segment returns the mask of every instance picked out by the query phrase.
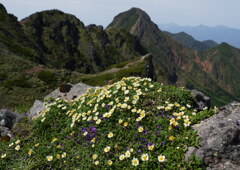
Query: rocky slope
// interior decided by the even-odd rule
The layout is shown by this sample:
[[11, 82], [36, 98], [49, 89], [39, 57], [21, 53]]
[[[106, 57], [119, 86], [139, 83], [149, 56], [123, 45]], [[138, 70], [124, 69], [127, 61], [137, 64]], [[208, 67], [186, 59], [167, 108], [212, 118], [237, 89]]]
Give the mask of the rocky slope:
[[[135, 75], [141, 76], [146, 69], [142, 69], [145, 65], [133, 65], [126, 70], [116, 73], [113, 75], [104, 73], [100, 75], [96, 74], [88, 74], [99, 72], [106, 69], [115, 63], [117, 67], [130, 63], [132, 59], [137, 59], [144, 54], [146, 54], [145, 50], [135, 38], [125, 31], [117, 29], [110, 29], [106, 31], [100, 26], [92, 25], [85, 27], [84, 24], [75, 17], [57, 10], [46, 11], [34, 14], [20, 22], [11, 14], [9, 14], [1, 3], [0, 14], [0, 83], [0, 106], [4, 108], [19, 108], [25, 110], [30, 106], [35, 99], [40, 99], [45, 95], [51, 91], [54, 87], [59, 86], [63, 83], [70, 83], [85, 82], [92, 85], [98, 83], [102, 85], [107, 84], [111, 79], [111, 82], [119, 80], [122, 76]], [[82, 74], [87, 72], [88, 75]]]
[[[229, 82], [224, 85], [220, 83], [216, 80], [216, 75], [220, 75], [225, 74], [230, 66], [227, 63], [226, 65], [222, 64], [220, 68], [215, 63], [210, 63], [200, 60], [201, 62], [197, 59], [202, 57], [199, 56], [205, 56], [207, 53], [202, 53], [198, 51], [187, 49], [175, 41], [163, 32], [158, 29], [157, 25], [152, 22], [150, 18], [145, 12], [137, 8], [133, 8], [116, 16], [108, 28], [119, 28], [124, 29], [139, 39], [139, 40], [144, 47], [155, 56], [153, 59], [155, 74], [155, 80], [161, 82], [173, 83], [190, 88], [194, 87], [210, 95], [215, 103], [224, 103], [224, 101], [230, 101], [238, 98], [239, 93], [236, 94], [229, 90], [229, 88], [237, 88], [240, 86], [236, 86], [230, 82], [225, 78], [224, 82]], [[208, 66], [212, 64], [219, 68], [214, 70], [218, 74], [213, 74], [207, 70]], [[238, 60], [239, 51], [233, 55], [234, 60]], [[235, 48], [229, 46], [229, 49], [226, 49], [225, 52], [229, 52]], [[239, 75], [230, 81], [236, 81], [240, 80]], [[213, 54], [212, 59], [219, 56]], [[239, 63], [234, 63], [235, 66], [239, 67]], [[230, 59], [223, 54], [226, 60]], [[222, 49], [221, 45], [216, 47]], [[234, 72], [234, 68], [230, 71]]]
[[56, 68], [63, 68], [77, 71], [83, 73], [95, 73], [100, 71], [113, 64], [114, 64], [131, 59], [144, 53], [143, 49], [134, 37], [127, 33], [117, 29], [113, 29], [106, 31], [101, 26], [91, 25], [85, 27], [83, 23], [73, 15], [66, 14], [57, 10], [50, 10], [48, 11], [38, 12], [24, 19], [20, 22], [23, 27], [24, 33], [29, 37], [34, 37], [33, 41], [37, 44], [42, 53], [42, 60], [43, 64]]
[[[92, 25], [86, 26], [78, 19], [72, 15], [64, 13], [58, 10], [51, 10], [35, 13], [19, 22], [13, 15], [7, 13], [6, 9], [1, 4], [0, 13], [1, 20], [0, 29], [0, 56], [0, 77], [1, 99], [0, 104], [11, 107], [18, 105], [25, 105], [37, 98], [41, 97], [62, 83], [75, 83], [82, 82], [92, 85], [104, 85], [118, 80], [125, 76], [143, 76], [153, 78], [155, 81], [173, 84], [180, 86], [184, 86], [191, 89], [195, 88], [211, 96], [213, 105], [220, 105], [230, 101], [239, 99], [239, 63], [239, 50], [225, 44], [216, 47], [205, 52], [194, 51], [186, 48], [161, 31], [157, 27], [146, 13], [140, 9], [134, 8], [115, 17], [115, 18], [108, 28], [104, 29], [100, 26]], [[141, 60], [141, 57], [149, 53], [151, 57]], [[29, 95], [23, 95], [26, 90]], [[19, 96], [17, 100], [12, 99], [17, 96]]]

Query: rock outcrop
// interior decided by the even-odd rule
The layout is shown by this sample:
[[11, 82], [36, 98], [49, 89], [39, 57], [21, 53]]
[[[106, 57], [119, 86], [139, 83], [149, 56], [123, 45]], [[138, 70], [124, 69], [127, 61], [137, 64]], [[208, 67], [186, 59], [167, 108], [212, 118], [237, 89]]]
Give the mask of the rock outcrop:
[[208, 167], [207, 169], [212, 170], [224, 170], [228, 169], [235, 170], [240, 169], [240, 103], [236, 102], [233, 102], [221, 108], [219, 112], [211, 117], [203, 121], [199, 124], [194, 125], [193, 128], [197, 131], [200, 138], [200, 148], [189, 148], [186, 154], [186, 158], [192, 154], [200, 157], [203, 161]]
[[193, 96], [195, 104], [196, 109], [199, 111], [200, 111], [207, 107], [208, 109], [210, 106], [210, 97], [209, 97], [205, 95], [201, 92], [195, 89], [193, 90], [191, 90], [191, 95]]
[[[63, 84], [58, 88], [49, 94], [44, 98], [44, 100], [60, 98], [64, 100], [70, 101], [75, 99], [82, 95], [86, 92], [88, 88], [92, 88], [94, 87], [81, 83], [75, 85], [69, 84]], [[29, 113], [29, 118], [31, 119], [35, 116], [39, 114], [40, 112], [46, 108], [44, 104], [44, 102], [37, 100], [33, 103], [35, 104], [30, 108]]]

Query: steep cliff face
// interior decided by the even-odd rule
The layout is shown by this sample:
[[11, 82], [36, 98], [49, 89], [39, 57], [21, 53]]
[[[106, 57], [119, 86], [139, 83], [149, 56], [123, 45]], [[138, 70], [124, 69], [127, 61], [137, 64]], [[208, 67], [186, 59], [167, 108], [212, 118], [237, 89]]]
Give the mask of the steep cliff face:
[[57, 68], [65, 68], [71, 70], [75, 70], [84, 73], [95, 73], [100, 71], [112, 64], [119, 62], [128, 60], [140, 55], [141, 51], [136, 51], [138, 50], [135, 46], [135, 41], [133, 36], [127, 33], [124, 33], [117, 29], [105, 31], [102, 26], [90, 25], [85, 27], [83, 23], [73, 15], [66, 14], [57, 10], [50, 10], [36, 13], [22, 20], [21, 23], [23, 25], [24, 33], [29, 37], [35, 37], [33, 40], [40, 48], [43, 55], [43, 64]]
[[[220, 105], [240, 98], [239, 90], [240, 84], [239, 69], [240, 51], [226, 44], [222, 44], [204, 52], [189, 49], [180, 44], [163, 32], [152, 22], [150, 17], [143, 11], [137, 8], [133, 8], [116, 16], [111, 24], [105, 29], [101, 26], [92, 25], [86, 26], [78, 19], [72, 15], [64, 13], [58, 10], [49, 10], [36, 13], [24, 19], [19, 23], [15, 17], [7, 12], [3, 5], [0, 4], [0, 66], [0, 85], [5, 87], [7, 83], [11, 83], [26, 74], [34, 72], [33, 77], [36, 76], [40, 64], [57, 72], [55, 69], [65, 69], [69, 71], [74, 75], [79, 73], [94, 74], [89, 76], [83, 75], [81, 80], [89, 82], [95, 85], [98, 83], [103, 85], [113, 80], [118, 80], [122, 76], [142, 76], [151, 77], [156, 81], [180, 86], [184, 86], [191, 89], [195, 88], [209, 95], [212, 99], [214, 104]], [[108, 71], [109, 67], [121, 66], [148, 53], [153, 55], [145, 61], [147, 67], [140, 64], [113, 75], [103, 75], [102, 72]], [[67, 79], [66, 75], [61, 74], [56, 79], [50, 79], [59, 82]], [[92, 77], [97, 77], [101, 76], [92, 83]], [[17, 74], [8, 75], [9, 70]], [[27, 63], [22, 65], [18, 63]], [[25, 62], [17, 62], [21, 60]]]
[[2, 46], [2, 49], [7, 50], [11, 52], [13, 52], [18, 55], [21, 55], [25, 58], [32, 60], [37, 56], [37, 52], [36, 47], [28, 38], [23, 32], [22, 27], [15, 16], [11, 14], [8, 14], [5, 8], [1, 3], [0, 5], [0, 42]]
[[[208, 69], [209, 64], [205, 62], [204, 65], [196, 59], [200, 56], [204, 56], [207, 54], [201, 52], [188, 49], [174, 40], [165, 33], [158, 29], [157, 25], [152, 22], [150, 18], [145, 12], [137, 8], [133, 8], [116, 16], [108, 28], [119, 28], [125, 30], [137, 38], [141, 42], [142, 46], [146, 48], [146, 50], [154, 55], [152, 62], [154, 66], [154, 76], [156, 81], [161, 82], [172, 83], [190, 88], [196, 88], [206, 93], [210, 93], [210, 95], [215, 103], [224, 103], [224, 101], [230, 101], [236, 99], [237, 95], [230, 92], [226, 86], [223, 86], [217, 81], [215, 76], [209, 74]], [[223, 68], [220, 68], [221, 71], [225, 66], [222, 65]], [[220, 74], [222, 73], [214, 69]]]

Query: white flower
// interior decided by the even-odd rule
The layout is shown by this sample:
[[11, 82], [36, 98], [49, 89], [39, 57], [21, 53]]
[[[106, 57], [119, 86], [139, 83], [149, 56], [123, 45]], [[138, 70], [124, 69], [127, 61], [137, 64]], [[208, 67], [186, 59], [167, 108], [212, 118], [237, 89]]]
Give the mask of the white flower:
[[14, 143], [17, 144], [21, 143], [20, 142], [20, 140], [18, 140]]
[[125, 158], [125, 154], [124, 156], [123, 154], [119, 156], [120, 161], [121, 160], [124, 160]]
[[104, 152], [109, 152], [111, 148], [112, 147], [106, 146], [108, 147], [104, 148]]
[[121, 108], [125, 109], [125, 107], [126, 109], [128, 105], [125, 103], [121, 105]]
[[100, 124], [101, 123], [101, 119], [98, 119], [96, 122], [96, 124]]
[[129, 99], [129, 97], [125, 97], [124, 102], [127, 102]]
[[135, 95], [133, 96], [134, 100], [138, 100], [139, 98], [139, 96], [137, 95]]
[[129, 92], [129, 90], [125, 90], [124, 93], [124, 94], [128, 94]]
[[133, 166], [138, 166], [139, 164], [139, 160], [137, 158], [133, 158], [132, 163]]
[[98, 155], [96, 154], [95, 153], [92, 157], [94, 160], [97, 159]]
[[131, 156], [131, 152], [130, 151], [126, 151], [125, 156], [126, 158], [127, 156], [127, 158]]
[[143, 132], [144, 128], [141, 126], [139, 126], [138, 129], [139, 132]]
[[18, 150], [20, 149], [20, 145], [17, 145], [15, 148], [15, 150], [19, 151]]
[[113, 137], [113, 133], [111, 131], [108, 135], [108, 138], [112, 138]]
[[1, 157], [2, 159], [6, 157], [7, 155], [6, 154], [2, 154]]
[[110, 160], [109, 159], [107, 163], [109, 164], [107, 165], [112, 165], [113, 162]]
[[158, 158], [159, 163], [160, 162], [164, 162], [165, 160], [165, 156], [163, 155], [159, 155]]
[[142, 154], [141, 158], [143, 162], [144, 161], [148, 161], [149, 159], [149, 158], [148, 154]]
[[53, 156], [46, 156], [46, 158], [48, 161], [52, 161], [53, 160]]
[[66, 153], [65, 151], [61, 156], [63, 158], [65, 158], [67, 154]]

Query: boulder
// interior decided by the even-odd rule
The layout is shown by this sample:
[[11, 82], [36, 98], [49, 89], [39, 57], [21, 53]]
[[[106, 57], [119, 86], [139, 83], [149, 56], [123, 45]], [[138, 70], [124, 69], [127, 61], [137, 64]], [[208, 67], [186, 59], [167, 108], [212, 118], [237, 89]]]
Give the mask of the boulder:
[[[94, 87], [81, 83], [75, 85], [69, 84], [63, 84], [58, 88], [49, 94], [44, 98], [44, 100], [51, 99], [61, 98], [61, 99], [69, 101], [73, 100], [76, 98], [77, 98], [85, 93], [87, 93], [86, 92], [88, 88], [92, 88]], [[35, 104], [30, 108], [29, 113], [29, 118], [31, 119], [37, 115], [43, 110], [46, 108], [46, 107], [42, 101], [37, 100], [33, 103]]]
[[69, 84], [64, 84], [62, 85], [58, 88], [46, 96], [44, 99], [52, 98], [57, 99], [55, 98], [60, 98], [64, 100], [70, 101], [75, 99], [76, 98], [80, 96], [86, 92], [88, 88], [92, 88], [94, 87], [81, 83], [75, 85]]
[[207, 169], [212, 170], [223, 170], [228, 169], [235, 170], [240, 169], [240, 103], [236, 102], [233, 102], [221, 108], [219, 112], [211, 117], [203, 121], [199, 124], [194, 125], [193, 128], [197, 131], [200, 138], [200, 148], [189, 148], [186, 154], [186, 161], [191, 154], [195, 155], [201, 158], [208, 167]]
[[46, 107], [43, 102], [39, 100], [35, 100], [34, 104], [33, 105], [30, 109], [28, 115], [29, 113], [28, 117], [31, 119], [37, 115], [43, 110], [47, 108]]
[[195, 108], [199, 111], [200, 111], [207, 107], [208, 109], [210, 106], [210, 97], [209, 97], [205, 95], [201, 92], [195, 89], [190, 91], [192, 96], [193, 96], [195, 104]]
[[6, 109], [0, 109], [0, 137], [7, 135], [11, 137], [13, 136], [11, 130], [15, 124], [21, 120], [24, 116], [24, 115], [13, 112]]

